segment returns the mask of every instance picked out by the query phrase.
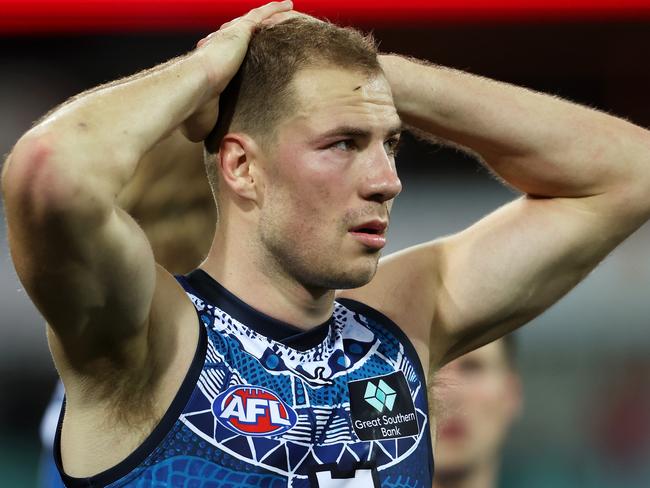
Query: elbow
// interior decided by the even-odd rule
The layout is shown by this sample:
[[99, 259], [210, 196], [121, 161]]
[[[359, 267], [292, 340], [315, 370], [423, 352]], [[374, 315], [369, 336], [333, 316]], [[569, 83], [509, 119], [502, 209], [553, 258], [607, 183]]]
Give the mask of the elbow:
[[626, 181], [624, 188], [620, 188], [619, 192], [623, 207], [647, 220], [650, 216], [650, 138], [649, 136], [645, 145], [646, 149], [630, 166], [629, 178]]
[[[65, 159], [57, 150], [54, 135], [49, 133], [37, 133], [30, 131], [18, 141], [5, 162], [1, 176], [2, 193], [9, 216], [18, 214], [22, 217], [38, 220], [58, 214], [70, 214], [75, 208], [87, 212], [93, 208], [89, 203], [93, 198], [90, 191], [83, 191], [83, 184], [66, 163]], [[85, 193], [88, 197], [82, 198]]]
[[645, 205], [645, 209], [650, 217], [650, 133], [646, 132], [647, 136], [645, 139], [643, 154], [640, 160], [639, 167], [640, 165], [640, 172], [642, 176], [638, 184], [638, 193], [643, 199]]
[[2, 190], [5, 200], [8, 204], [17, 203], [25, 203], [25, 200], [31, 201], [38, 195], [43, 195], [43, 191], [49, 187], [48, 182], [51, 183], [53, 171], [52, 164], [53, 149], [48, 136], [37, 136], [27, 133], [16, 144], [5, 162], [2, 173]]
[[644, 221], [650, 218], [650, 132], [632, 125], [634, 131], [622, 140], [617, 140], [615, 155], [608, 158], [601, 166], [607, 169], [602, 175], [599, 185], [602, 191], [598, 192], [609, 204], [610, 208], [618, 214], [634, 221]]

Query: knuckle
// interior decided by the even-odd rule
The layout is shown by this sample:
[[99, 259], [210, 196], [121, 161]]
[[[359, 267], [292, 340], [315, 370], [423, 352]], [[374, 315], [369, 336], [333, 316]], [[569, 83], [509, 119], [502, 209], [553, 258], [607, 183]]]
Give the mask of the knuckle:
[[219, 39], [223, 41], [227, 41], [236, 40], [238, 37], [238, 33], [235, 31], [231, 29], [223, 31], [219, 34]]

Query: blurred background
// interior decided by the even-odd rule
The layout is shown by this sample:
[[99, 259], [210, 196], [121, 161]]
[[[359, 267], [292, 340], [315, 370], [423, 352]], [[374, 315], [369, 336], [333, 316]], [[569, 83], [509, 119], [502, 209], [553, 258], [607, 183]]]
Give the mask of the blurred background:
[[[519, 332], [519, 363], [524, 385], [525, 409], [512, 434], [505, 453], [501, 486], [535, 488], [641, 488], [650, 486], [650, 226], [645, 226], [629, 239], [565, 299]], [[398, 2], [357, 2], [353, 7], [342, 2], [296, 1], [297, 9], [374, 31], [383, 51], [398, 52], [547, 92], [621, 116], [643, 126], [650, 127], [650, 7], [643, 2], [533, 2], [511, 6], [509, 2], [443, 2], [435, 7], [422, 2]], [[110, 2], [37, 2], [1, 2], [0, 39], [0, 154], [4, 155], [37, 118], [72, 95], [103, 82], [125, 76], [191, 50], [196, 41], [228, 19], [244, 13], [253, 2], [160, 1]], [[7, 249], [5, 225], [0, 226], [0, 478], [4, 487], [35, 486], [39, 447], [38, 425], [56, 380], [45, 337], [44, 326], [17, 279]], [[397, 163], [405, 187], [394, 208], [388, 252], [460, 230], [515, 196], [491, 177], [478, 163], [456, 151], [407, 139]]]

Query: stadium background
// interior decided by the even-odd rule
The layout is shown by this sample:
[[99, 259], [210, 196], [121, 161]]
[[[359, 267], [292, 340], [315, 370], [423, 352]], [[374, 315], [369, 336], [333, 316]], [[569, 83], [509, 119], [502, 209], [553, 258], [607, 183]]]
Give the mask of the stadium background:
[[[512, 434], [505, 453], [502, 486], [534, 488], [643, 488], [650, 484], [650, 228], [647, 224], [610, 256], [588, 279], [558, 304], [521, 331], [519, 362], [524, 380], [525, 412]], [[400, 52], [560, 96], [625, 117], [644, 127], [650, 127], [650, 3], [645, 1], [489, 2], [484, 0], [427, 2], [321, 2], [307, 0], [296, 3], [297, 8], [343, 23], [373, 29], [384, 51]], [[0, 1], [0, 154], [6, 154], [18, 138], [41, 115], [70, 96], [95, 85], [130, 74], [191, 50], [199, 38], [255, 4], [249, 1], [72, 1]], [[8, 252], [5, 227], [0, 225], [0, 478], [6, 487], [35, 486], [38, 449], [38, 424], [56, 377], [47, 349], [43, 325], [16, 277]], [[474, 161], [454, 150], [423, 144], [408, 138], [397, 163], [405, 187], [394, 208], [388, 252], [461, 229], [514, 196]]]

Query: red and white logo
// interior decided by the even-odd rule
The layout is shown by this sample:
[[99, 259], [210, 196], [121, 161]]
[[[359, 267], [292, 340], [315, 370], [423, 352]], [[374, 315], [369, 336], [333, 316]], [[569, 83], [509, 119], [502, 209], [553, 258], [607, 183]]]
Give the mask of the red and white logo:
[[291, 407], [284, 402], [271, 390], [262, 387], [241, 385], [231, 387], [216, 397], [213, 403], [212, 408], [214, 414], [220, 423], [229, 429], [237, 433], [250, 436], [261, 436], [278, 435], [285, 432], [294, 427], [297, 422], [297, 414]]

